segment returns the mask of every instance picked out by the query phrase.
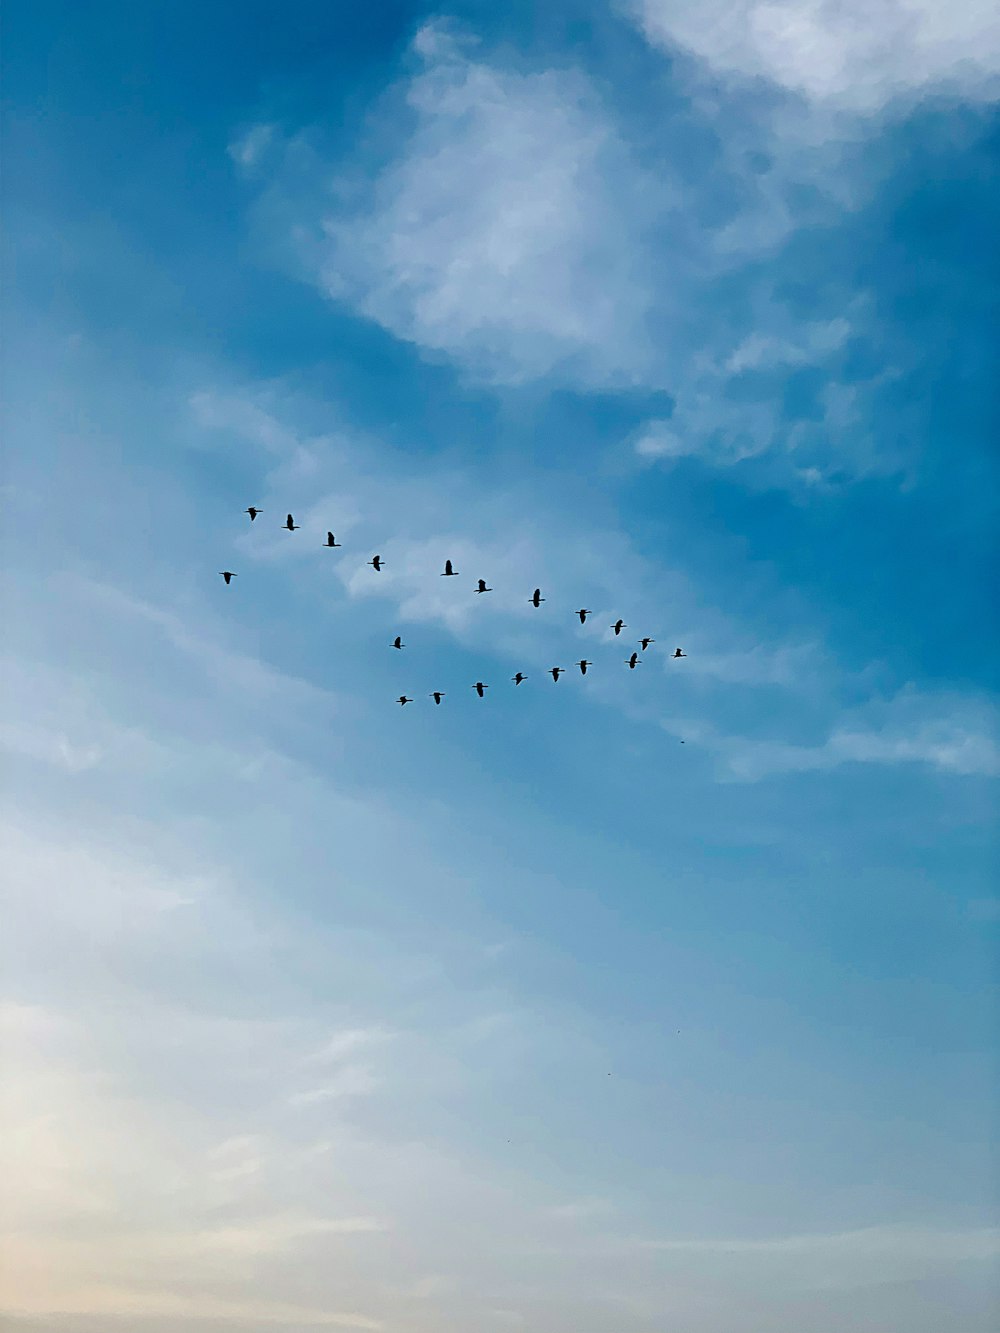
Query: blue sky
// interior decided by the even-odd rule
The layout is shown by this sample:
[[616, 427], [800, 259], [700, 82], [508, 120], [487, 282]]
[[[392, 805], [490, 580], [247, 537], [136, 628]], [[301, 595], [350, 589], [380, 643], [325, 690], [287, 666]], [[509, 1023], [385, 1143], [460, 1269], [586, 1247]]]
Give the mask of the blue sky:
[[[989, 1138], [995, 1120], [997, 687], [996, 547], [997, 22], [974, 1], [823, 5], [815, 0], [355, 6], [295, 3], [66, 6], [35, 1], [5, 14], [5, 682], [4, 1205], [0, 1305], [11, 1329], [153, 1333], [324, 1327], [426, 1333], [794, 1332], [981, 1333], [994, 1323], [998, 1242]], [[544, 671], [584, 656], [595, 666], [551, 684]], [[634, 673], [622, 661], [642, 633], [657, 640]]]

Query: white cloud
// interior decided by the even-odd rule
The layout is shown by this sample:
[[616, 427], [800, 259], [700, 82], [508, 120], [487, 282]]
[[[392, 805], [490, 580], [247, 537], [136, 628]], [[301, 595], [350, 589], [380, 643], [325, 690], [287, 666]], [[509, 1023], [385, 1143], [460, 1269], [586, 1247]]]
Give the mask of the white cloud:
[[816, 102], [865, 113], [876, 111], [897, 97], [944, 90], [978, 98], [994, 95], [1000, 70], [1000, 25], [993, 0], [959, 0], [949, 5], [936, 0], [704, 0], [695, 6], [686, 0], [634, 0], [630, 5], [648, 39], [661, 46], [689, 50], [717, 70], [749, 78], [761, 77]]
[[725, 362], [725, 371], [733, 376], [749, 369], [756, 370], [778, 366], [807, 364], [815, 361], [840, 347], [852, 331], [850, 322], [842, 317], [830, 321], [803, 325], [797, 340], [756, 331], [747, 336]]
[[874, 702], [845, 715], [822, 742], [807, 746], [770, 741], [752, 742], [730, 739], [706, 742], [716, 745], [733, 775], [744, 780], [754, 780], [775, 773], [829, 770], [845, 764], [919, 764], [958, 776], [995, 776], [1000, 774], [1000, 722], [995, 706], [989, 701], [978, 702], [961, 696], [932, 696], [908, 687], [884, 703]]
[[526, 74], [478, 59], [473, 48], [434, 23], [420, 32], [413, 47], [425, 66], [405, 87], [411, 128], [373, 184], [367, 206], [326, 216], [320, 264], [322, 286], [401, 338], [449, 356], [487, 380], [518, 383], [551, 374], [572, 382], [631, 381], [640, 376], [650, 353], [641, 327], [650, 296], [642, 272], [642, 222], [650, 216], [651, 196], [584, 75], [562, 68]]
[[253, 126], [231, 143], [228, 150], [231, 157], [240, 167], [248, 171], [255, 168], [275, 139], [275, 125], [261, 123]]

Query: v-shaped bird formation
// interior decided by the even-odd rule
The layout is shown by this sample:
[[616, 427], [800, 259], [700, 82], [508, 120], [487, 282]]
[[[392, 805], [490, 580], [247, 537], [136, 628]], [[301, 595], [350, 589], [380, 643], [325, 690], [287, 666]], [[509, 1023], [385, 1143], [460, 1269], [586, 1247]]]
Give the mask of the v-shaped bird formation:
[[[624, 664], [633, 672], [642, 662], [642, 654], [657, 641], [647, 634], [638, 640], [640, 651], [633, 650]], [[460, 571], [455, 568], [452, 559], [445, 558], [440, 577], [460, 578]], [[386, 568], [386, 563], [380, 554], [375, 554], [365, 563], [377, 574]], [[534, 608], [540, 610], [545, 600], [540, 587], [536, 587], [527, 601]], [[477, 681], [469, 687], [475, 691], [479, 699], [484, 699], [490, 686], [487, 682]], [[479, 577], [473, 590], [477, 595], [493, 592], [486, 579]], [[287, 513], [283, 528], [291, 534], [301, 528], [294, 520], [293, 513]], [[586, 608], [581, 608], [572, 613], [583, 626], [594, 613]], [[628, 625], [619, 617], [608, 626], [617, 638]], [[342, 549], [333, 532], [327, 531], [324, 549]], [[584, 677], [595, 663], [582, 657], [575, 664]], [[566, 669], [561, 666], [553, 666], [546, 671], [557, 684], [561, 675], [566, 674]], [[264, 512], [261, 508], [251, 505], [244, 510], [252, 523]], [[443, 690], [433, 690], [427, 695], [438, 707], [446, 696]], [[511, 680], [518, 687], [529, 678], [524, 672], [518, 670]], [[221, 571], [221, 576], [228, 587], [237, 575], [233, 570]], [[404, 650], [406, 646], [399, 635], [395, 635], [390, 646], [396, 650]], [[686, 658], [687, 654], [678, 646], [670, 656], [671, 661]], [[401, 707], [415, 701], [404, 693], [394, 701]]]

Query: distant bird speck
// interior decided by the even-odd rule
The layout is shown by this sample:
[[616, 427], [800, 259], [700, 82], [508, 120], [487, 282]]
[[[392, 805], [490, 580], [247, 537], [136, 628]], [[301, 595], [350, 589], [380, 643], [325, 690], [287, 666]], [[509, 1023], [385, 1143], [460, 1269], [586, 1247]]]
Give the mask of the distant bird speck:
[[676, 648], [673, 657], [675, 659], [685, 657], [688, 655], [679, 648]]
[[440, 705], [441, 701], [444, 696], [444, 692], [434, 691], [430, 695], [434, 700], [436, 705]]
[[471, 687], [476, 690], [476, 691], [480, 698], [484, 697], [485, 689], [489, 688], [489, 686], [481, 682], [477, 682]]
[[560, 667], [554, 667], [548, 670], [553, 678], [554, 682], [557, 682], [560, 675], [564, 673], [564, 669]]
[[237, 576], [233, 571], [219, 571], [227, 586], [231, 583], [232, 578]]
[[457, 576], [459, 572], [454, 570], [452, 562], [450, 559], [446, 559], [444, 569], [441, 576]]
[[253, 522], [259, 513], [263, 512], [262, 510], [253, 506], [249, 506], [244, 512], [250, 516], [251, 522]]
[[534, 591], [532, 596], [529, 600], [531, 604], [537, 608], [545, 599], [541, 596], [540, 589], [536, 588]]
[[619, 618], [611, 627], [613, 630], [616, 636], [620, 635], [622, 629], [627, 626], [623, 620]]
[[519, 670], [512, 679], [514, 684], [518, 685], [528, 678], [521, 672]]
[[398, 698], [397, 702], [402, 706], [408, 703], [413, 701], [413, 699], [404, 695]]
[[594, 663], [582, 658], [577, 664], [579, 667], [582, 675], [586, 675], [588, 667]]
[[484, 593], [492, 591], [492, 588], [488, 587], [484, 579], [480, 578], [478, 581], [478, 585], [475, 591], [478, 593]]
[[392, 644], [393, 648], [401, 650], [405, 647], [401, 640], [401, 636], [396, 636]]
[[633, 651], [629, 659], [626, 659], [626, 663], [629, 667], [629, 668], [634, 670], [638, 664], [639, 658], [638, 653]]
[[581, 608], [576, 613], [580, 620], [581, 624], [585, 624], [587, 617], [593, 614], [590, 610]]
[[379, 555], [375, 555], [368, 563], [377, 573], [381, 570], [383, 563], [381, 558]]
[[290, 512], [286, 517], [285, 528], [290, 531], [298, 530], [299, 525], [295, 524], [293, 520], [293, 516]]
[[649, 637], [644, 637], [640, 642], [640, 646], [643, 652], [656, 640]]
[[336, 548], [342, 545], [336, 541], [333, 532], [327, 531], [326, 548]]

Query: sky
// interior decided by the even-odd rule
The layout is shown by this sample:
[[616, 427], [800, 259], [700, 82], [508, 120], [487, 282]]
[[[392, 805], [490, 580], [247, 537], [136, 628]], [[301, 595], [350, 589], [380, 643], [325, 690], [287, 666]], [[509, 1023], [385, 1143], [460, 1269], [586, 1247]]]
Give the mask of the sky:
[[[318, 3], [11, 0], [4, 15], [4, 185], [2, 838], [0, 1314], [11, 1333], [279, 1333], [318, 1328], [400, 1333], [987, 1333], [1000, 1305], [996, 1206], [998, 842], [997, 422], [1000, 22], [981, 0], [595, 0]], [[642, 634], [655, 640], [633, 672], [623, 662]]]

